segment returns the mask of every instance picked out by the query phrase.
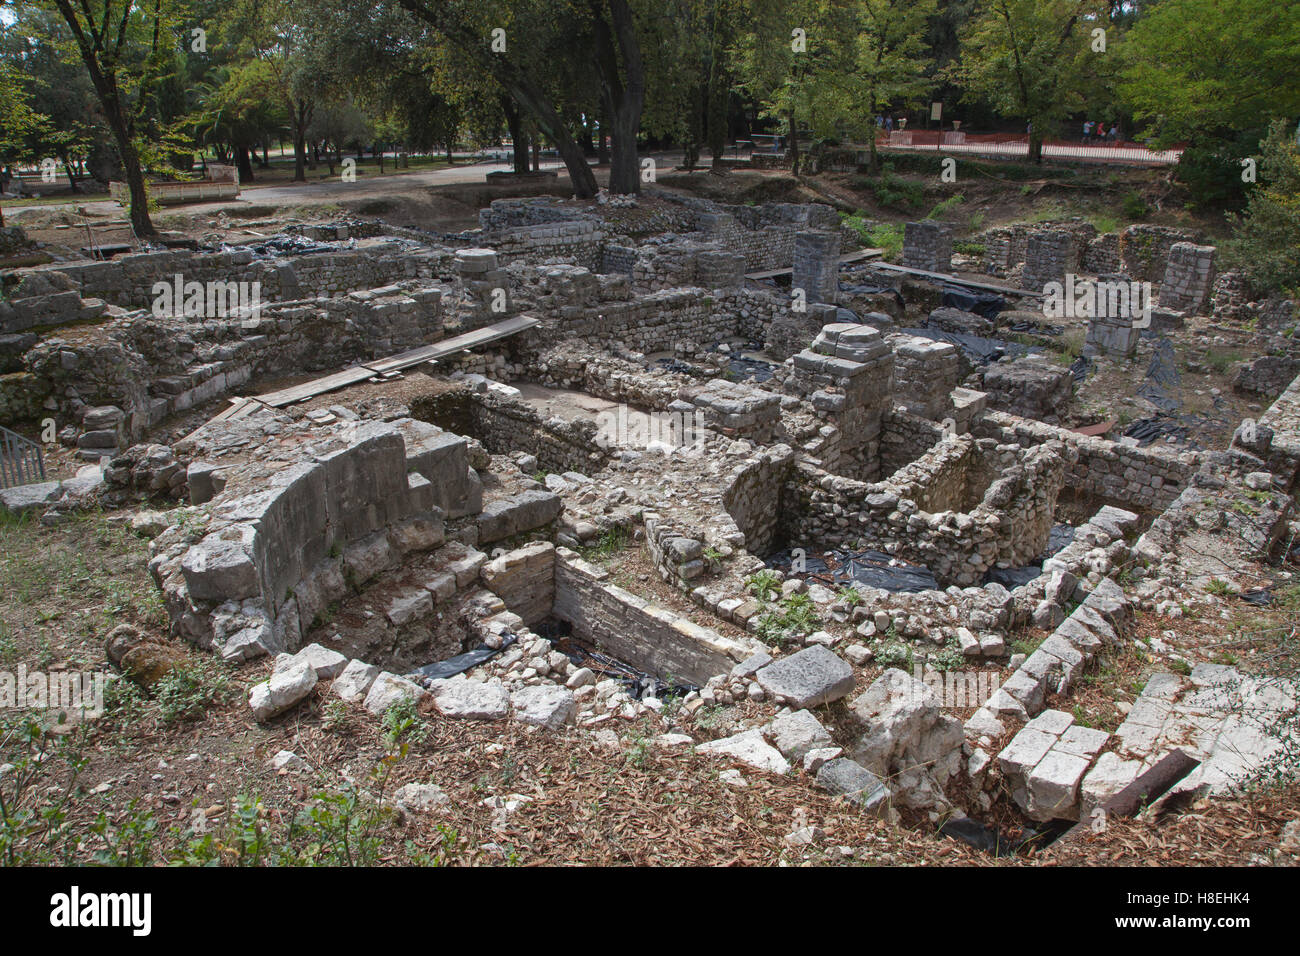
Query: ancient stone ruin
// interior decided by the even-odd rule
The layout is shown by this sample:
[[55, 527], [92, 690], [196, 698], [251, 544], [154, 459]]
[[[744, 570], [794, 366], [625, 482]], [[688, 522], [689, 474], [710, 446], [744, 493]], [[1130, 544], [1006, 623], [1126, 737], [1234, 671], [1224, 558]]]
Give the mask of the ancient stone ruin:
[[[601, 733], [613, 719], [754, 705], [715, 739], [666, 739], [727, 761], [732, 775], [791, 772], [874, 813], [985, 814], [1002, 793], [1031, 821], [1085, 821], [1182, 743], [1177, 729], [1209, 712], [1216, 725], [1190, 749], [1200, 768], [1178, 786], [1221, 792], [1274, 746], [1235, 717], [1227, 685], [1281, 713], [1295, 702], [1295, 687], [1259, 689], [1229, 667], [1153, 676], [1117, 731], [1096, 730], [1074, 715], [1071, 696], [1100, 654], [1135, 639], [1134, 616], [1211, 575], [1183, 558], [1243, 515], [1210, 526], [1198, 516], [1240, 487], [1260, 492], [1250, 539], [1266, 552], [1285, 535], [1300, 452], [1295, 382], [1227, 452], [1138, 444], [1066, 427], [1077, 378], [1028, 348], [992, 362], [978, 350], [1013, 316], [1038, 316], [1043, 285], [1075, 273], [1159, 282], [1159, 307], [1181, 315], [1244, 305], [1213, 270], [1214, 249], [1136, 227], [1115, 238], [1074, 222], [989, 231], [984, 276], [1007, 278], [1000, 311], [970, 312], [918, 271], [951, 273], [952, 228], [933, 220], [907, 224], [902, 268], [841, 259], [855, 244], [828, 206], [732, 206], [651, 191], [636, 204], [606, 205], [550, 198], [494, 200], [468, 233], [434, 236], [370, 221], [310, 226], [290, 241], [151, 251], [19, 270], [0, 309], [0, 418], [12, 426], [57, 422], [57, 441], [86, 468], [76, 476], [0, 490], [4, 507], [55, 525], [80, 508], [126, 509], [152, 541], [149, 571], [166, 606], [172, 636], [234, 663], [275, 662], [248, 699], [257, 721], [275, 721], [317, 688], [378, 714], [405, 696], [463, 720], [517, 720], [555, 732]], [[1154, 329], [1102, 314], [1087, 320], [1087, 354], [1123, 360]], [[203, 286], [195, 307], [157, 308], [158, 285]], [[211, 303], [210, 284], [258, 289], [258, 302]]]

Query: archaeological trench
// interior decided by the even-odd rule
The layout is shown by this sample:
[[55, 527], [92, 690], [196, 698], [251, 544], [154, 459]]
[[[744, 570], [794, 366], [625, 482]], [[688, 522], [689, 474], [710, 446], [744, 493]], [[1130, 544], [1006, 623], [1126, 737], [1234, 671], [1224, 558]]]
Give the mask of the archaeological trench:
[[[638, 200], [497, 199], [466, 234], [434, 235], [360, 219], [293, 228], [272, 241], [147, 252], [13, 270], [0, 305], [0, 421], [31, 434], [47, 419], [84, 464], [74, 477], [4, 489], [4, 507], [52, 525], [87, 507], [121, 511], [151, 540], [149, 572], [165, 600], [172, 636], [236, 664], [272, 658], [274, 669], [248, 700], [257, 721], [275, 721], [316, 691], [379, 714], [405, 696], [457, 720], [528, 722], [546, 733], [614, 736], [627, 720], [660, 720], [659, 745], [711, 754], [725, 780], [780, 773], [910, 824], [987, 816], [996, 803], [1057, 832], [1131, 803], [1227, 793], [1283, 744], [1268, 728], [1296, 708], [1296, 687], [1215, 664], [1157, 668], [1113, 733], [1094, 728], [1074, 694], [1100, 655], [1133, 639], [1135, 615], [1202, 601], [1218, 569], [1204, 555], [1249, 562], [1276, 553], [1288, 539], [1300, 450], [1300, 384], [1293, 383], [1225, 449], [1202, 451], [1088, 435], [1061, 426], [1075, 389], [1072, 370], [1029, 347], [991, 363], [978, 350], [1008, 318], [1033, 325], [1044, 283], [1073, 274], [1151, 281], [1159, 299], [1148, 324], [1106, 314], [1088, 323], [1085, 353], [1095, 363], [1127, 360], [1192, 315], [1278, 311], [1278, 303], [1241, 303], [1234, 274], [1215, 274], [1213, 248], [1150, 225], [1103, 236], [1078, 220], [989, 231], [979, 271], [1003, 291], [983, 294], [864, 257], [829, 206], [729, 206], [652, 191]], [[155, 315], [153, 284], [176, 278], [259, 283], [261, 307], [214, 316]], [[910, 271], [953, 272], [952, 234], [941, 222], [908, 224], [903, 263]], [[709, 709], [730, 732], [705, 743], [683, 733], [677, 715]], [[1178, 633], [1165, 631], [1165, 663], [1177, 660]], [[1047, 636], [1018, 653], [1016, 634]], [[1250, 515], [1230, 505], [1249, 494]]]

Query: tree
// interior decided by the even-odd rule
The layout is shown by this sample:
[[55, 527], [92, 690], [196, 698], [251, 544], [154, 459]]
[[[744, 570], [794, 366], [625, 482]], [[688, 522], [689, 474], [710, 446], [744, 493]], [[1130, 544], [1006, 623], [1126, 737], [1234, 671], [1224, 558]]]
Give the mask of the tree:
[[262, 65], [253, 75], [262, 85], [262, 95], [272, 98], [281, 105], [288, 118], [295, 154], [294, 182], [306, 182], [307, 134], [317, 105], [327, 90], [322, 58], [312, 55], [313, 35], [306, 30], [294, 4], [286, 0], [238, 0], [229, 16], [233, 25], [232, 34], [240, 39], [240, 48]]
[[928, 22], [937, 13], [937, 0], [862, 0], [856, 7], [856, 22], [858, 46], [854, 76], [858, 90], [859, 117], [865, 109], [871, 166], [873, 170], [879, 167], [874, 119], [882, 107], [892, 104], [911, 104], [931, 88], [932, 82], [926, 74], [934, 62], [924, 41]]
[[178, 10], [174, 0], [156, 0], [148, 7], [131, 0], [105, 0], [97, 6], [85, 0], [51, 0], [72, 34], [76, 51], [85, 66], [121, 159], [130, 195], [130, 217], [136, 237], [152, 237], [156, 232], [150, 219], [141, 156], [140, 106], [145, 97], [140, 96], [154, 78], [158, 54], [164, 43], [173, 42]]
[[[6, 165], [6, 159], [15, 154], [20, 154], [27, 148], [24, 139], [29, 132], [41, 124], [45, 118], [31, 109], [28, 102], [29, 96], [23, 86], [19, 73], [8, 63], [0, 60], [0, 167]], [[3, 211], [0, 207], [0, 228], [4, 225]]]
[[819, 29], [822, 6], [815, 0], [795, 0], [788, 4], [778, 0], [747, 0], [744, 18], [752, 27], [741, 37], [735, 51], [742, 87], [761, 105], [762, 115], [786, 123], [788, 146], [792, 159], [792, 173], [797, 176], [800, 169], [798, 141], [800, 115], [806, 116], [810, 107], [808, 87], [812, 66], [808, 50], [818, 37], [828, 35]]
[[1300, 296], [1300, 151], [1289, 123], [1278, 119], [1272, 125], [1262, 145], [1262, 154], [1258, 159], [1259, 181], [1248, 190], [1246, 214], [1234, 217], [1234, 235], [1224, 248], [1227, 261], [1244, 271], [1256, 292], [1283, 292], [1292, 296]]
[[567, 167], [576, 195], [593, 196], [597, 190], [595, 178], [571, 127], [581, 119], [568, 111], [562, 93], [573, 94], [575, 79], [594, 74], [596, 94], [612, 131], [610, 190], [617, 192], [637, 192], [640, 180], [635, 146], [645, 96], [645, 77], [634, 13], [627, 0], [566, 0], [562, 2], [482, 0], [399, 0], [402, 7], [492, 78], [553, 144]]
[[1255, 150], [1271, 119], [1300, 116], [1300, 86], [1294, 77], [1300, 58], [1300, 14], [1294, 4], [1263, 0], [1235, 0], [1231, 4], [1212, 0], [1162, 0], [1137, 15], [1119, 50], [1124, 69], [1118, 90], [1138, 120], [1147, 122], [1158, 145], [1188, 140], [1177, 171], [1200, 200], [1235, 201], [1242, 197], [1239, 160]]
[[1041, 164], [1043, 139], [1066, 117], [1086, 106], [1083, 94], [1104, 62], [1105, 54], [1092, 52], [1092, 29], [1105, 28], [1110, 5], [1102, 0], [990, 0], [968, 25], [961, 42], [961, 59], [950, 75], [965, 89], [967, 97], [983, 97], [1004, 115], [1029, 122], [1029, 158]]

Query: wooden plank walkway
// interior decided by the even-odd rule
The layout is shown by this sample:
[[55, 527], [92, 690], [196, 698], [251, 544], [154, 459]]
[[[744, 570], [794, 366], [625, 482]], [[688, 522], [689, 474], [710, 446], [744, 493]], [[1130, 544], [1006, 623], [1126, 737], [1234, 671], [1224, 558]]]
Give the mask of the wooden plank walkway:
[[1043, 293], [958, 277], [954, 275], [917, 269], [889, 263], [874, 263], [873, 268], [919, 276], [956, 285], [1022, 297], [1035, 298], [1043, 298]]
[[298, 385], [253, 397], [232, 397], [230, 406], [211, 421], [238, 420], [264, 407], [280, 408], [370, 379], [394, 377], [402, 370], [440, 359], [514, 335], [538, 325], [540, 320], [527, 316], [517, 316], [498, 323], [378, 360], [360, 364]]
[[[839, 262], [841, 266], [878, 257], [883, 254], [883, 249], [864, 249], [839, 256]], [[745, 274], [745, 278], [755, 280], [769, 279], [788, 274], [792, 274], [792, 266], [780, 269]]]

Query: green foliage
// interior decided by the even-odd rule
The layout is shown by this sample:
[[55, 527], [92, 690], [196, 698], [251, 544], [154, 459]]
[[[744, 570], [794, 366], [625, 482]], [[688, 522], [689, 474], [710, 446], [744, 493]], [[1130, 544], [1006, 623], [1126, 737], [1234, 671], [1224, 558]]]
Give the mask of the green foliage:
[[384, 744], [390, 751], [405, 743], [418, 743], [424, 740], [427, 735], [428, 729], [423, 723], [418, 713], [418, 705], [413, 697], [402, 697], [385, 710], [381, 719]]
[[966, 100], [981, 97], [1002, 114], [1032, 124], [1030, 158], [1037, 160], [1036, 148], [1044, 137], [1053, 134], [1064, 118], [1084, 108], [1105, 78], [1100, 74], [1109, 67], [1109, 58], [1090, 53], [1090, 25], [1105, 19], [1110, 6], [1100, 0], [999, 0], [979, 6], [961, 37], [961, 60], [945, 74], [963, 88]]
[[1138, 119], [1151, 122], [1160, 142], [1199, 141], [1260, 125], [1260, 117], [1294, 117], [1300, 113], [1300, 85], [1295, 83], [1296, 50], [1300, 48], [1300, 20], [1292, 6], [1269, 0], [1163, 0], [1145, 7], [1120, 46], [1124, 74], [1118, 88]]
[[760, 600], [765, 602], [774, 600], [779, 596], [782, 582], [780, 576], [773, 571], [766, 569], [752, 573], [743, 580], [747, 590]]
[[964, 202], [964, 198], [963, 194], [958, 193], [936, 204], [924, 218], [928, 220], [939, 219], [945, 216], [957, 206]]
[[966, 664], [966, 659], [957, 641], [950, 641], [937, 651], [930, 654], [928, 662], [935, 669], [941, 671], [959, 670]]
[[873, 661], [883, 668], [900, 668], [910, 672], [914, 665], [914, 654], [912, 646], [907, 641], [895, 640], [883, 644], [875, 649]]
[[1263, 144], [1258, 166], [1259, 182], [1250, 189], [1244, 215], [1234, 217], [1234, 235], [1224, 248], [1225, 258], [1229, 264], [1244, 271], [1255, 290], [1261, 293], [1283, 292], [1291, 295], [1300, 290], [1300, 153], [1285, 124], [1279, 121], [1272, 126]]
[[902, 255], [904, 236], [904, 226], [900, 223], [883, 223], [872, 229], [869, 238], [871, 247], [882, 249], [882, 257], [888, 261], [895, 261]]
[[201, 718], [212, 705], [227, 699], [230, 693], [229, 674], [225, 666], [209, 658], [200, 658], [182, 665], [166, 673], [154, 687], [154, 697], [161, 719], [168, 723]]
[[757, 635], [761, 641], [780, 647], [797, 646], [802, 643], [802, 638], [818, 629], [821, 623], [814, 603], [808, 594], [794, 594], [786, 596], [777, 607], [766, 612], [759, 619]]
[[1130, 191], [1122, 198], [1121, 203], [1124, 214], [1131, 220], [1144, 220], [1150, 211], [1145, 200], [1136, 191]]

